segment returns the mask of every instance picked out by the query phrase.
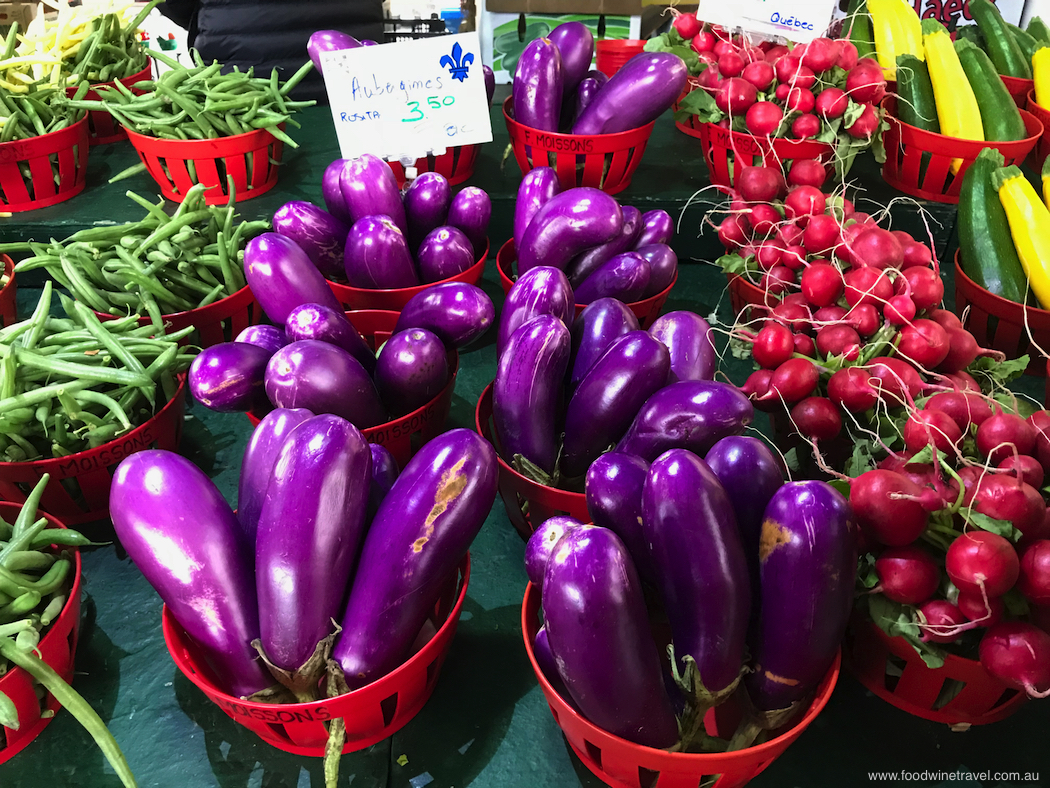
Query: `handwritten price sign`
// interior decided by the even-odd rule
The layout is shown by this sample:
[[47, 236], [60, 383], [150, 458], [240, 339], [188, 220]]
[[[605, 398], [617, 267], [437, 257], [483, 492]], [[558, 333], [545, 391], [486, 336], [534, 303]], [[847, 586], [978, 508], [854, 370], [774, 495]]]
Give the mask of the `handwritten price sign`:
[[700, 0], [697, 17], [730, 29], [740, 28], [748, 32], [768, 37], [782, 37], [795, 42], [804, 43], [825, 34], [837, 6], [836, 0], [739, 0], [728, 4], [718, 0]]
[[482, 69], [480, 41], [477, 33], [473, 32], [322, 53], [322, 66], [342, 156], [350, 159], [368, 152], [387, 159], [415, 159], [430, 153], [439, 156], [447, 147], [489, 142], [493, 138]]

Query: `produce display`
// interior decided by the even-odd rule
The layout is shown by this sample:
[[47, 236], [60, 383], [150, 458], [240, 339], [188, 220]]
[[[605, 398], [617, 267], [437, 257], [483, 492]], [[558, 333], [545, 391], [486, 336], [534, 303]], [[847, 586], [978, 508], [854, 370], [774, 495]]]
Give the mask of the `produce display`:
[[976, 24], [959, 28], [959, 35], [968, 39], [988, 53], [998, 74], [1019, 79], [1033, 79], [1033, 56], [1039, 48], [1050, 45], [1050, 36], [1045, 25], [1039, 17], [1032, 17], [1026, 31], [1006, 23], [998, 7], [989, 0], [977, 0], [969, 6]]
[[904, 0], [865, 0], [865, 9], [870, 16], [870, 44], [887, 80], [900, 80], [897, 71], [900, 57], [907, 54], [922, 60], [924, 55], [923, 36], [920, 21], [913, 6]]
[[[46, 87], [18, 92], [10, 92], [0, 84], [0, 111], [3, 124], [0, 134], [0, 143], [28, 139], [58, 131], [70, 126], [84, 117], [84, 111], [71, 105], [64, 100], [64, 90]], [[27, 180], [32, 180], [32, 171], [27, 163], [19, 162], [21, 173]], [[86, 93], [87, 86], [79, 90], [80, 95]], [[58, 175], [57, 167], [53, 167], [56, 179]]]

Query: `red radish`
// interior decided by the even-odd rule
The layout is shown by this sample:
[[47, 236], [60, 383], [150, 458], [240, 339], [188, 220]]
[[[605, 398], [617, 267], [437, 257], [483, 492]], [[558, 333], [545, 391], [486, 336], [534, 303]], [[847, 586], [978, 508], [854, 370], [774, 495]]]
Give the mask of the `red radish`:
[[918, 611], [923, 621], [919, 625], [923, 632], [922, 641], [945, 644], [953, 642], [958, 639], [961, 633], [959, 628], [966, 624], [966, 619], [958, 608], [946, 600], [930, 600], [921, 606]]
[[1014, 414], [1006, 413], [999, 413], [984, 421], [978, 429], [976, 436], [977, 450], [994, 464], [997, 464], [1015, 452], [1022, 455], [1032, 455], [1036, 447], [1036, 431], [1029, 422]]
[[699, 62], [707, 65], [714, 66], [717, 64], [717, 58], [711, 51], [697, 52], [697, 58]]
[[775, 45], [765, 51], [765, 57], [766, 61], [772, 64], [776, 62], [789, 52], [788, 47], [781, 45]]
[[752, 348], [752, 354], [755, 361], [763, 368], [774, 369], [791, 357], [794, 349], [793, 336], [790, 330], [776, 322], [768, 321], [756, 336]]
[[804, 247], [799, 245], [791, 245], [783, 249], [781, 258], [782, 264], [792, 270], [796, 271], [804, 267], [806, 263], [807, 253]]
[[760, 60], [748, 64], [744, 69], [741, 76], [755, 87], [758, 91], [765, 91], [771, 86], [775, 78], [775, 73], [772, 65], [764, 60]]
[[914, 242], [912, 236], [906, 232], [901, 230], [892, 230], [891, 233], [898, 241], [902, 245], [902, 249], [907, 244]]
[[878, 269], [893, 268], [899, 268], [903, 261], [903, 249], [899, 241], [891, 232], [879, 227], [871, 227], [861, 231], [848, 246], [851, 264], [856, 268], [871, 267]]
[[920, 311], [930, 309], [940, 303], [944, 294], [944, 284], [936, 272], [928, 268], [908, 268], [902, 272], [902, 276], [908, 283], [910, 290], [909, 294]]
[[842, 426], [842, 419], [838, 409], [828, 398], [810, 396], [804, 399], [791, 409], [790, 416], [800, 435], [812, 441], [818, 441], [831, 440], [840, 434]]
[[702, 70], [697, 78], [697, 85], [702, 88], [713, 94], [718, 88], [722, 81], [722, 77], [719, 73], [717, 67], [709, 66]]
[[845, 40], [839, 40], [841, 46], [839, 55], [835, 65], [848, 72], [858, 63], [858, 52], [856, 47], [851, 41]]
[[1032, 542], [1023, 553], [1020, 562], [1020, 574], [1018, 584], [1019, 589], [1029, 601], [1038, 605], [1050, 605], [1050, 540], [1043, 539]]
[[802, 293], [810, 304], [817, 307], [827, 307], [835, 303], [842, 294], [845, 286], [842, 273], [835, 267], [827, 263], [813, 263], [807, 267], [802, 274], [800, 282]]
[[922, 368], [933, 369], [945, 359], [949, 351], [949, 343], [947, 334], [941, 326], [934, 322], [926, 319], [919, 319], [901, 328], [895, 354]]
[[896, 358], [878, 358], [869, 365], [868, 370], [872, 377], [872, 385], [880, 394], [880, 398], [890, 406], [906, 405], [922, 390], [923, 382], [915, 368], [906, 362]]
[[1050, 412], [1042, 410], [1033, 413], [1027, 420], [1035, 432], [1036, 440], [1036, 455], [1046, 472], [1050, 473]]
[[852, 481], [850, 493], [850, 501], [860, 525], [872, 539], [881, 544], [892, 547], [900, 547], [911, 544], [924, 532], [928, 521], [928, 514], [919, 503], [920, 487], [899, 473], [883, 470], [873, 470], [866, 472]]
[[945, 358], [937, 367], [938, 371], [945, 372], [958, 372], [969, 366], [976, 359], [980, 349], [972, 334], [964, 329], [948, 330], [947, 334], [949, 342], [949, 351]]
[[784, 266], [775, 266], [767, 271], [761, 279], [760, 286], [766, 295], [779, 295], [788, 291], [795, 281], [794, 273], [788, 268]]
[[763, 241], [756, 246], [755, 255], [757, 261], [759, 265], [763, 270], [768, 271], [781, 263], [782, 255], [783, 250], [773, 241]]
[[718, 68], [721, 75], [726, 78], [731, 78], [738, 77], [743, 71], [746, 65], [744, 58], [737, 51], [728, 51], [719, 55], [718, 62]]
[[941, 376], [957, 391], [968, 392], [979, 394], [981, 390], [980, 386], [973, 377], [964, 371], [954, 373], [948, 373]]
[[737, 52], [737, 45], [720, 34], [718, 35], [712, 51], [720, 58], [725, 54]]
[[947, 330], [951, 329], [960, 330], [964, 327], [959, 318], [954, 313], [944, 309], [933, 309], [928, 312], [927, 317], [935, 322], [939, 324]]
[[770, 202], [781, 197], [786, 191], [786, 184], [783, 176], [777, 168], [758, 166], [745, 166], [735, 175], [734, 184], [740, 195], [744, 200], [752, 202]]
[[794, 72], [788, 82], [789, 86], [793, 89], [800, 89], [811, 93], [810, 90], [816, 83], [816, 76], [813, 70], [801, 64]]
[[834, 250], [841, 242], [841, 227], [839, 223], [833, 216], [826, 214], [812, 216], [803, 233], [803, 244], [808, 252], [818, 254]]
[[775, 99], [781, 102], [785, 101], [790, 90], [790, 86], [786, 84], [781, 84], [776, 87], [774, 93]]
[[850, 309], [844, 318], [847, 324], [854, 328], [862, 337], [866, 338], [875, 334], [880, 326], [881, 322], [878, 310], [873, 304], [860, 304]]
[[778, 228], [777, 235], [777, 240], [785, 247], [802, 244], [803, 228], [792, 222], [786, 222]]
[[702, 31], [692, 38], [691, 45], [692, 49], [697, 52], [711, 52], [715, 45], [715, 36], [709, 31]]
[[829, 378], [827, 386], [829, 399], [852, 413], [861, 413], [875, 406], [878, 398], [871, 385], [871, 376], [865, 371], [858, 367], [847, 367], [837, 371]]
[[791, 358], [775, 370], [770, 381], [770, 393], [774, 398], [781, 399], [788, 403], [798, 402], [809, 396], [816, 388], [819, 378], [819, 372], [810, 360], [802, 358]]
[[852, 100], [858, 103], [874, 103], [880, 101], [885, 93], [886, 84], [881, 67], [876, 60], [869, 58], [861, 58], [847, 75], [846, 90]]
[[841, 208], [844, 221], [854, 218], [857, 214], [853, 203], [849, 199], [842, 197], [841, 200]]
[[779, 105], [769, 101], [760, 101], [751, 105], [746, 114], [745, 121], [747, 129], [756, 136], [765, 137], [775, 134], [783, 118], [783, 111]]
[[[786, 105], [789, 110], [805, 113], [812, 112], [815, 106], [815, 99], [812, 92], [806, 88], [795, 85], [789, 91], [786, 100]], [[816, 125], [819, 131], [819, 118]]]
[[967, 490], [964, 499], [964, 504], [979, 513], [993, 518], [1011, 522], [1022, 534], [1019, 544], [1026, 545], [1037, 539], [1050, 537], [1046, 530], [1046, 507], [1036, 489], [1011, 475], [988, 473], [978, 477], [978, 481]]
[[674, 27], [679, 36], [685, 40], [690, 40], [695, 38], [700, 32], [701, 26], [695, 14], [681, 14], [674, 20]]
[[1019, 573], [1019, 559], [1011, 543], [1001, 536], [985, 531], [975, 530], [962, 534], [953, 541], [946, 552], [945, 565], [950, 579], [961, 591], [981, 595], [982, 587], [989, 597], [999, 597], [1011, 589], [1017, 581]]
[[861, 340], [857, 332], [851, 327], [844, 325], [832, 325], [820, 329], [816, 336], [816, 348], [821, 355], [827, 357], [844, 355], [847, 360], [854, 361], [859, 358], [860, 352]]
[[906, 449], [911, 452], [917, 452], [932, 443], [940, 452], [953, 453], [962, 439], [962, 432], [956, 423], [945, 413], [934, 410], [918, 410], [911, 413], [904, 425], [903, 436]]
[[860, 304], [870, 304], [879, 308], [893, 295], [891, 279], [881, 270], [874, 268], [856, 268], [845, 274], [845, 297], [847, 302], [851, 307]]
[[940, 581], [940, 571], [936, 562], [929, 553], [914, 545], [906, 545], [898, 547], [892, 547], [880, 553], [875, 563], [875, 571], [879, 581], [879, 591], [890, 600], [903, 604], [918, 605], [931, 598], [938, 588]]
[[897, 471], [918, 485], [921, 489], [920, 503], [925, 510], [932, 513], [954, 505], [959, 497], [959, 484], [952, 478], [946, 483], [935, 466], [911, 462], [908, 454], [888, 458], [884, 463], [880, 463], [878, 467]]
[[795, 159], [792, 164], [788, 176], [788, 183], [792, 186], [809, 186], [820, 189], [826, 180], [826, 170], [819, 160], [811, 159]]
[[719, 239], [725, 248], [730, 250], [737, 249], [745, 245], [748, 241], [748, 231], [746, 223], [746, 218], [740, 215], [731, 215], [721, 222], [718, 229], [718, 233]]
[[956, 392], [941, 392], [932, 396], [925, 404], [925, 409], [941, 411], [953, 419], [961, 431], [965, 432], [969, 430], [971, 423], [979, 425], [992, 415], [992, 410], [986, 401], [979, 395]]
[[724, 80], [715, 96], [715, 101], [718, 108], [732, 116], [744, 115], [757, 99], [757, 91], [751, 83], [737, 77], [732, 77]]
[[820, 133], [821, 124], [819, 118], [811, 114], [803, 114], [796, 117], [792, 123], [791, 130], [792, 137], [802, 140], [814, 137]]
[[784, 219], [773, 205], [764, 203], [760, 203], [750, 207], [748, 216], [750, 223], [756, 235], [763, 237], [767, 237], [772, 235], [776, 232], [778, 224]]
[[799, 59], [794, 53], [789, 53], [775, 62], [774, 67], [777, 79], [780, 83], [789, 84], [796, 73], [801, 67]]
[[814, 340], [805, 334], [794, 334], [793, 339], [795, 353], [809, 357], [814, 357], [816, 353]]
[[1006, 471], [1026, 484], [1037, 490], [1042, 487], [1045, 476], [1044, 470], [1038, 460], [1032, 457], [1023, 455], [1010, 455], [1000, 462], [997, 467]]
[[1050, 635], [1031, 624], [1016, 621], [998, 623], [986, 633], [979, 646], [979, 657], [981, 664], [989, 674], [1010, 685], [1024, 689], [1030, 697], [1046, 697], [1050, 692]]
[[824, 194], [815, 187], [803, 185], [793, 188], [788, 194], [784, 202], [785, 211], [788, 218], [794, 218], [806, 216], [814, 216], [824, 214], [826, 209], [826, 202]]
[[817, 38], [810, 41], [805, 47], [800, 62], [817, 74], [830, 69], [835, 63], [840, 52], [834, 42], [827, 38]]
[[835, 305], [821, 308], [816, 311], [813, 315], [813, 322], [818, 326], [828, 325], [840, 322], [845, 319], [847, 313], [844, 308]]
[[1005, 605], [1000, 597], [988, 597], [987, 601], [980, 593], [973, 593], [960, 591], [956, 603], [959, 609], [968, 620], [978, 624], [983, 627], [992, 627], [1001, 620], [1005, 611]]
[[816, 114], [830, 121], [840, 117], [844, 114], [848, 106], [849, 100], [845, 92], [838, 88], [830, 87], [820, 92], [816, 97], [815, 106]]
[[795, 304], [807, 309], [807, 314], [809, 303], [801, 293], [797, 293], [792, 293], [784, 297], [782, 303], [787, 304]]
[[879, 119], [874, 106], [869, 104], [865, 108], [862, 113], [851, 125], [846, 128], [847, 134], [856, 139], [867, 140], [871, 139], [875, 134], [878, 129]]
[[915, 317], [916, 311], [915, 304], [908, 296], [902, 295], [896, 295], [889, 299], [887, 303], [883, 308], [883, 315], [886, 321], [891, 324], [897, 326], [902, 326], [908, 323]]
[[811, 319], [809, 311], [806, 307], [793, 303], [781, 303], [772, 309], [771, 313], [774, 318], [788, 326], [792, 331], [800, 333], [808, 333], [811, 329], [810, 321]]
[[770, 396], [770, 383], [773, 371], [761, 369], [750, 375], [741, 389], [752, 401], [755, 408], [768, 412], [778, 409], [780, 405], [779, 399]]
[[932, 266], [933, 262], [933, 257], [930, 248], [926, 245], [915, 241], [904, 244], [904, 260], [901, 268], [921, 267], [928, 268]]

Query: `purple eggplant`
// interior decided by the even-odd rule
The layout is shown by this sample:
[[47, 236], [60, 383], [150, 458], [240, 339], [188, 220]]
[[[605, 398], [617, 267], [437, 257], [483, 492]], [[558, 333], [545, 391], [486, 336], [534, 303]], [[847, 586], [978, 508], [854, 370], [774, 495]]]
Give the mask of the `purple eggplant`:
[[446, 345], [459, 348], [466, 346], [483, 335], [493, 323], [495, 318], [495, 307], [487, 294], [475, 285], [458, 282], [453, 282], [429, 287], [412, 297], [401, 310], [394, 332], [412, 328], [424, 328], [436, 334]]
[[389, 450], [379, 444], [369, 444], [372, 461], [372, 474], [369, 492], [367, 522], [371, 522], [380, 505], [387, 495], [398, 477], [399, 471], [397, 462]]
[[545, 627], [540, 627], [536, 634], [533, 644], [533, 653], [543, 675], [551, 686], [568, 705], [578, 711], [578, 707], [569, 694], [568, 690], [557, 671], [557, 664], [556, 659], [550, 647], [549, 641]]
[[359, 47], [363, 44], [351, 35], [335, 30], [319, 30], [310, 35], [307, 45], [308, 54], [316, 70], [323, 74], [323, 66], [320, 56], [321, 52], [345, 50]]
[[390, 672], [400, 664], [489, 513], [497, 491], [497, 459], [491, 445], [476, 433], [462, 428], [447, 432], [426, 443], [405, 467], [375, 517], [367, 533], [332, 657], [340, 664], [351, 689], [359, 688]]
[[602, 455], [593, 462], [587, 471], [585, 486], [587, 509], [594, 524], [612, 530], [623, 541], [642, 579], [655, 584], [657, 575], [651, 558], [642, 523], [642, 494], [650, 465], [641, 458], [612, 450]]
[[315, 415], [307, 409], [295, 409], [277, 408], [268, 413], [259, 423], [253, 431], [243, 454], [238, 490], [238, 503], [237, 516], [249, 554], [254, 556], [258, 520], [276, 459], [284, 442], [295, 428]]
[[584, 308], [573, 324], [571, 329], [572, 349], [570, 360], [569, 392], [574, 391], [580, 381], [593, 365], [616, 340], [628, 333], [639, 329], [639, 323], [636, 315], [619, 300], [610, 298], [605, 298], [594, 301]]
[[640, 580], [624, 543], [609, 529], [583, 525], [564, 536], [548, 563], [542, 587], [545, 626], [552, 652], [556, 655], [559, 674], [585, 717], [604, 730], [635, 743], [656, 748], [667, 748], [678, 742], [678, 725], [663, 684], [659, 651], [651, 633]]
[[617, 443], [631, 425], [638, 411], [650, 396], [665, 386], [670, 368], [670, 358], [666, 347], [647, 333], [639, 330], [618, 338], [594, 364], [576, 388], [568, 404], [561, 469], [564, 475], [571, 478], [584, 475], [590, 465], [601, 453]]
[[347, 160], [340, 176], [340, 188], [347, 211], [350, 215], [352, 224], [365, 217], [382, 215], [389, 217], [404, 235], [408, 230], [405, 211], [396, 179], [388, 163], [372, 154], [363, 154], [360, 158]]
[[333, 620], [340, 614], [347, 583], [357, 557], [366, 526], [367, 496], [360, 494], [371, 483], [371, 451], [360, 431], [346, 420], [334, 415], [318, 415], [303, 423], [290, 434], [278, 454], [259, 518], [255, 555], [261, 640], [264, 653], [274, 665], [293, 672], [306, 663], [320, 642], [334, 631]]
[[497, 342], [497, 351], [501, 355], [515, 329], [537, 315], [553, 315], [567, 326], [571, 323], [575, 308], [573, 293], [563, 272], [555, 268], [540, 267], [532, 270], [518, 278], [507, 294], [501, 313]]
[[675, 311], [659, 317], [648, 329], [649, 333], [669, 349], [671, 361], [671, 373], [670, 382], [685, 380], [712, 380], [717, 366], [717, 358], [712, 339], [711, 329], [706, 320], [692, 312], [686, 311]]
[[560, 182], [556, 171], [549, 167], [538, 167], [525, 174], [519, 186], [515, 203], [513, 232], [515, 249], [520, 249], [525, 232], [537, 212], [561, 191]]
[[367, 289], [396, 289], [416, 286], [420, 283], [405, 236], [396, 224], [387, 216], [376, 215], [364, 217], [356, 221], [350, 231], [346, 240], [344, 260], [346, 277], [352, 286]]
[[462, 273], [475, 264], [473, 245], [464, 233], [454, 226], [443, 226], [434, 230], [426, 236], [419, 248], [416, 258], [420, 277], [424, 283], [435, 283]]
[[361, 41], [361, 45], [366, 47], [369, 46], [375, 46], [379, 45], [379, 42], [369, 39], [365, 39]]
[[561, 320], [551, 315], [538, 315], [517, 329], [511, 336], [504, 351], [500, 354], [493, 389], [493, 412], [496, 435], [501, 444], [503, 456], [507, 461], [520, 463], [519, 457], [549, 475], [553, 473], [557, 454], [557, 437], [555, 433], [563, 378], [566, 371], [570, 349], [569, 331]]
[[348, 227], [353, 224], [353, 220], [347, 208], [341, 189], [341, 178], [342, 172], [349, 160], [343, 159], [336, 159], [327, 166], [322, 176], [322, 193], [324, 202], [329, 213]]
[[491, 106], [495, 90], [495, 77], [493, 69], [487, 65], [482, 66], [488, 104]]
[[529, 43], [519, 58], [513, 79], [512, 90], [514, 118], [520, 124], [540, 131], [557, 132], [562, 101], [564, 80], [561, 56], [558, 47], [548, 38], [538, 38]]
[[283, 325], [290, 311], [303, 303], [314, 303], [340, 310], [341, 306], [327, 282], [305, 252], [292, 240], [276, 233], [264, 233], [252, 239], [247, 245], [244, 256], [244, 266], [247, 282], [256, 298], [271, 321], [278, 325]]
[[547, 563], [558, 541], [568, 532], [582, 524], [578, 521], [568, 516], [556, 516], [548, 519], [539, 525], [531, 535], [526, 545], [525, 552], [525, 569], [530, 582], [541, 587]]
[[635, 250], [654, 244], [669, 244], [674, 234], [674, 221], [668, 212], [660, 209], [644, 212], [642, 216], [642, 229], [635, 243]]
[[577, 187], [556, 195], [541, 206], [532, 218], [517, 249], [519, 276], [540, 265], [556, 267], [563, 270], [574, 257], [588, 249], [611, 240], [621, 232], [624, 219], [619, 205], [614, 198], [597, 189], [589, 187]]
[[264, 348], [272, 354], [286, 345], [287, 341], [284, 331], [277, 327], [263, 324], [249, 326], [238, 334], [234, 341], [238, 343], [245, 343]]
[[677, 272], [678, 264], [677, 256], [670, 247], [665, 244], [654, 244], [639, 248], [635, 251], [649, 263], [650, 275], [649, 282], [642, 295], [642, 299], [655, 296], [671, 286]]
[[594, 100], [602, 86], [597, 80], [590, 78], [586, 78], [578, 84], [573, 108], [574, 112], [573, 119], [578, 118]]
[[368, 374], [358, 361], [345, 351], [329, 343], [315, 340], [296, 341], [272, 356], [266, 369], [265, 386], [267, 395], [274, 407], [293, 408], [300, 407], [308, 409], [316, 414], [329, 413], [343, 417], [362, 430], [385, 422], [385, 413], [376, 388]]
[[584, 113], [576, 121], [572, 129], [573, 135], [592, 135], [616, 133], [642, 127], [653, 121], [673, 104], [685, 86], [688, 74], [684, 61], [675, 54], [668, 52], [643, 52], [632, 58], [613, 75]]
[[492, 210], [491, 200], [487, 192], [477, 187], [465, 187], [453, 199], [449, 210], [447, 224], [459, 229], [465, 234], [472, 244], [474, 260], [480, 258], [487, 248], [488, 242], [487, 234]]
[[220, 412], [247, 411], [258, 403], [262, 392], [267, 364], [273, 354], [267, 349], [251, 344], [239, 342], [226, 342], [204, 349], [193, 361], [189, 370], [188, 379], [190, 390], [196, 400], [210, 409]]
[[645, 258], [634, 252], [627, 252], [611, 258], [591, 274], [574, 290], [576, 301], [583, 304], [588, 304], [600, 298], [612, 297], [629, 304], [640, 300], [648, 285], [650, 277], [650, 266]]
[[673, 644], [680, 671], [689, 672], [687, 656], [694, 660], [697, 674], [693, 688], [702, 703], [704, 690], [720, 700], [734, 689], [743, 667], [751, 599], [750, 584], [744, 550], [729, 497], [716, 476], [701, 458], [684, 449], [671, 449], [652, 463], [644, 486], [642, 527], [656, 574], [657, 585], [670, 622]]
[[305, 304], [291, 311], [285, 325], [285, 334], [288, 342], [307, 340], [317, 340], [337, 346], [353, 356], [365, 369], [369, 375], [373, 375], [376, 367], [376, 356], [358, 332], [346, 317], [344, 312], [315, 304]]
[[274, 231], [296, 242], [323, 275], [327, 278], [341, 277], [344, 269], [343, 254], [349, 226], [325, 211], [307, 201], [291, 201], [279, 208], [272, 218]]
[[722, 438], [742, 433], [753, 419], [754, 411], [750, 401], [739, 389], [729, 384], [710, 381], [680, 381], [667, 386], [649, 398], [639, 412], [627, 433], [615, 448], [619, 451], [639, 456], [651, 463], [664, 452], [674, 448], [687, 449], [702, 457]]
[[641, 229], [641, 212], [631, 206], [622, 206], [623, 224], [621, 232], [610, 241], [590, 249], [577, 256], [565, 267], [570, 284], [575, 288], [605, 263], [614, 257], [630, 250]]
[[438, 172], [424, 172], [412, 181], [405, 193], [403, 200], [408, 226], [408, 239], [411, 250], [418, 249], [419, 245], [430, 232], [446, 223], [452, 198], [451, 188], [447, 179]]
[[443, 390], [449, 379], [446, 351], [443, 343], [434, 333], [421, 328], [413, 328], [393, 334], [383, 347], [378, 357], [374, 378], [382, 401], [391, 415], [397, 417], [411, 412], [427, 404]]
[[574, 90], [584, 78], [591, 66], [594, 55], [594, 38], [589, 28], [581, 22], [568, 22], [559, 25], [552, 30], [547, 38], [557, 46], [561, 57], [564, 92], [567, 93]]
[[119, 464], [110, 488], [110, 511], [116, 533], [124, 549], [176, 619], [202, 651], [222, 690], [242, 698], [265, 689], [274, 683], [257, 658], [250, 642], [259, 636], [259, 622], [251, 554], [244, 550], [237, 518], [211, 480], [189, 460], [169, 451], [149, 450], [132, 453]]
[[601, 71], [593, 69], [586, 72], [585, 78], [594, 79], [603, 87], [607, 83], [609, 79], [608, 75]]

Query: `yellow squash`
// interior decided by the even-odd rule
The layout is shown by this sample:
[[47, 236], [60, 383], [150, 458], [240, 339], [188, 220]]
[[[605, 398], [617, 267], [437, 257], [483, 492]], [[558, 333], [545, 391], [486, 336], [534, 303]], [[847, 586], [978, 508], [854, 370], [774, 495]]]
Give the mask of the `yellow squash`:
[[1016, 166], [1011, 166], [996, 171], [992, 180], [1007, 216], [1011, 234], [1017, 253], [1032, 290], [1043, 309], [1050, 309], [1050, 210]]
[[[982, 120], [977, 100], [963, 69], [949, 34], [942, 24], [932, 19], [922, 20], [923, 41], [941, 133], [945, 135], [965, 139], [981, 141], [985, 140]], [[962, 164], [961, 158], [952, 162], [952, 171], [957, 174]]]
[[1035, 52], [1032, 57], [1032, 65], [1034, 81], [1036, 103], [1043, 108], [1050, 110], [1050, 47], [1042, 47]]
[[868, 0], [867, 7], [871, 17], [873, 34], [877, 58], [887, 80], [896, 80], [896, 60], [899, 55], [912, 54], [920, 59], [924, 59], [920, 21], [913, 8], [904, 0]]

